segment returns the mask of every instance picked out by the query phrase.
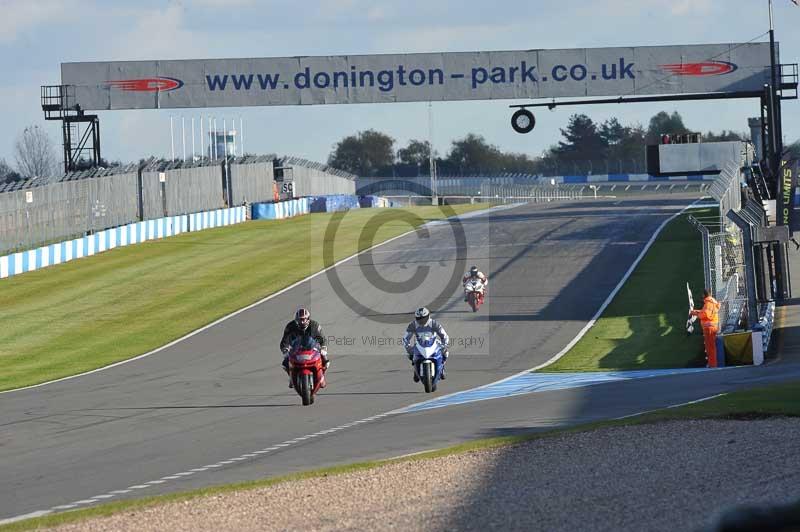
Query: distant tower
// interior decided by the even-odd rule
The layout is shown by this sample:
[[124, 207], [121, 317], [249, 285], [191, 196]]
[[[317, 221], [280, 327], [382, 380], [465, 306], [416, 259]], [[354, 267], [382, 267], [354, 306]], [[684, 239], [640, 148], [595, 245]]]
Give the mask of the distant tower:
[[221, 159], [228, 155], [232, 156], [236, 155], [235, 150], [235, 138], [238, 132], [234, 129], [230, 129], [225, 132], [220, 131], [209, 133], [210, 140], [209, 145], [209, 158], [212, 159], [216, 156], [217, 159]]
[[750, 128], [751, 140], [754, 146], [756, 154], [756, 158], [759, 160], [763, 160], [763, 152], [762, 123], [760, 117], [748, 118], [748, 124]]

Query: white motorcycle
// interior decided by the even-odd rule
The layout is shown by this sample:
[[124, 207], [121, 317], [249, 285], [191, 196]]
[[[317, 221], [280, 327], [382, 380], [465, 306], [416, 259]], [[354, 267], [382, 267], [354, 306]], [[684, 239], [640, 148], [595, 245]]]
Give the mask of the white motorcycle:
[[485, 289], [484, 284], [480, 279], [471, 279], [464, 283], [464, 288], [467, 302], [475, 313], [483, 303], [484, 299], [484, 293]]
[[414, 350], [414, 354], [412, 362], [416, 373], [422, 382], [426, 393], [430, 393], [436, 391], [438, 381], [440, 380], [444, 367], [444, 363], [443, 346], [437, 334], [429, 332], [417, 334]]

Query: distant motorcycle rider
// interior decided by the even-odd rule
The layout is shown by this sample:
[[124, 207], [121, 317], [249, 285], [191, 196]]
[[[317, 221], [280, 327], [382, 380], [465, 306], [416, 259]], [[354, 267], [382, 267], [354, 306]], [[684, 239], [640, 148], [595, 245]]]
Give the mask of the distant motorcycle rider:
[[[442, 325], [430, 316], [430, 311], [424, 307], [420, 307], [414, 313], [415, 318], [408, 326], [405, 334], [403, 338], [403, 342], [408, 358], [413, 364], [414, 354], [414, 345], [411, 340], [416, 340], [416, 335], [424, 333], [431, 333], [438, 336], [442, 344], [443, 363], [441, 379], [443, 380], [447, 377], [444, 369], [444, 365], [449, 355], [448, 344], [449, 346], [449, 337]], [[415, 369], [413, 375], [414, 382], [419, 382], [419, 377]]]
[[[298, 339], [304, 336], [312, 336], [319, 344], [324, 370], [327, 370], [330, 365], [330, 361], [327, 355], [327, 350], [326, 339], [318, 322], [310, 319], [310, 313], [308, 309], [301, 307], [295, 312], [295, 318], [286, 325], [284, 331], [280, 346], [283, 356], [282, 366], [289, 376], [289, 387], [293, 389], [293, 383], [291, 377], [289, 366], [289, 354], [293, 343]], [[325, 387], [326, 384], [324, 378], [321, 387]]]
[[475, 280], [479, 280], [483, 285], [484, 292], [488, 284], [488, 279], [486, 275], [479, 270], [477, 266], [473, 265], [470, 269], [464, 276], [461, 284], [465, 286], [464, 300], [465, 302], [469, 299], [467, 297], [466, 284], [471, 281]]

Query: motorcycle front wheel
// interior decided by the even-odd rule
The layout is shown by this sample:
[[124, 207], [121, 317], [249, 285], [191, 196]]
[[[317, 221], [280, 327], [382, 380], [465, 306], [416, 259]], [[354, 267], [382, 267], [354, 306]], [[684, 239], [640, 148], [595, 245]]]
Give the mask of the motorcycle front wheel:
[[422, 373], [421, 378], [424, 388], [426, 393], [431, 393], [433, 390], [433, 377], [432, 370], [433, 364], [429, 362], [421, 364]]
[[313, 390], [313, 376], [310, 374], [306, 374], [301, 376], [300, 381], [300, 393], [303, 405], [307, 406], [313, 403], [313, 398], [312, 394]]
[[471, 292], [468, 296], [468, 300], [469, 304], [473, 311], [473, 312], [477, 312], [478, 308], [478, 297], [476, 293], [475, 292]]

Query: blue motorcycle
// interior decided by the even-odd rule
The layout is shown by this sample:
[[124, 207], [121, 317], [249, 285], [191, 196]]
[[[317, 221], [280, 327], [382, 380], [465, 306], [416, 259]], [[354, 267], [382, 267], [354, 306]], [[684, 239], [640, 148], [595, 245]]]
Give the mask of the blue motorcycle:
[[422, 382], [426, 393], [435, 392], [444, 368], [443, 346], [437, 335], [429, 332], [425, 332], [417, 335], [414, 350], [413, 362], [414, 370], [419, 378]]

